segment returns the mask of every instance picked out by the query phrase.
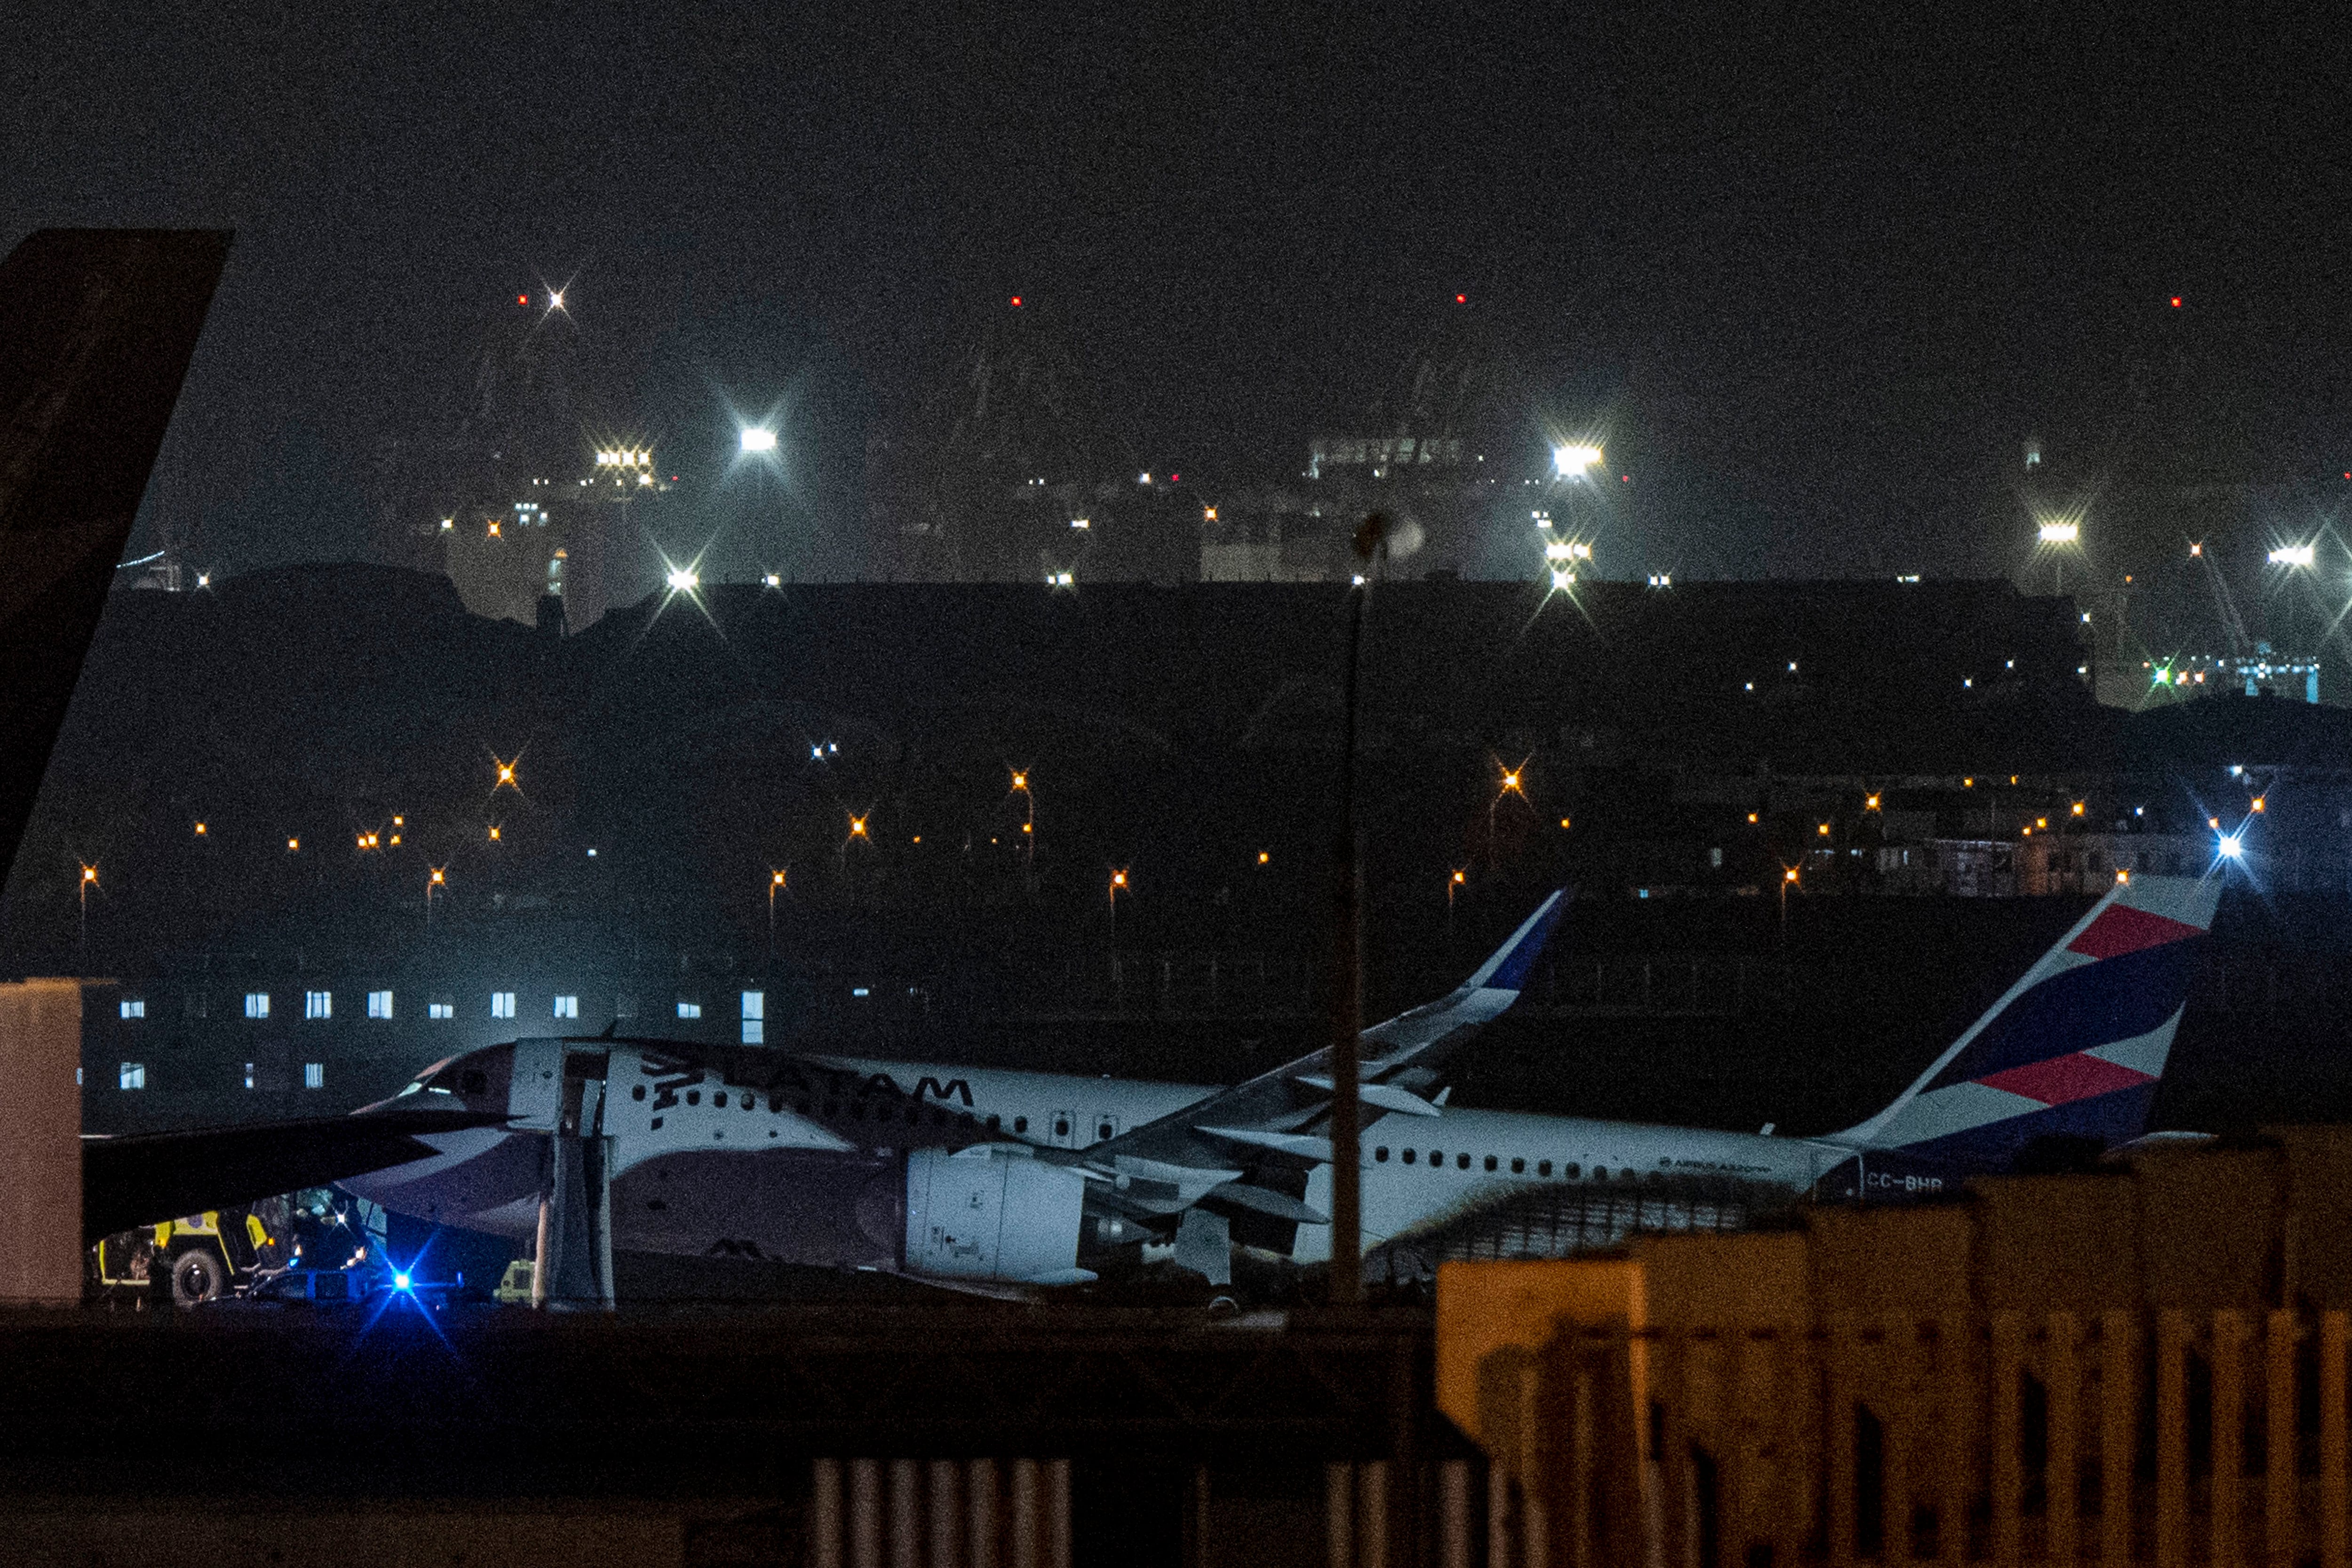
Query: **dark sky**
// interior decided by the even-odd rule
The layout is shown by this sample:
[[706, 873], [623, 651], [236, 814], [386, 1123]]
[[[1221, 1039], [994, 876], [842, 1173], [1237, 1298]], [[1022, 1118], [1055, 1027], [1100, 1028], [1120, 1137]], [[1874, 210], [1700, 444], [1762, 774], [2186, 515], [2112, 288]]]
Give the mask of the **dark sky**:
[[1185, 9], [1103, 5], [1097, 13], [891, 6], [236, 7], [230, 22], [189, 8], [94, 4], [19, 10], [0, 63], [0, 243], [47, 224], [233, 224], [240, 238], [150, 501], [192, 519], [205, 550], [236, 566], [362, 552], [362, 466], [374, 443], [442, 410], [485, 317], [521, 289], [572, 278], [574, 317], [602, 363], [625, 367], [674, 450], [727, 436], [722, 404], [784, 401], [816, 491], [853, 499], [866, 419], [911, 394], [978, 317], [1014, 290], [1052, 308], [1136, 447], [1215, 478], [1370, 403], [1456, 290], [1559, 400], [1547, 417], [1607, 420], [1612, 456], [1637, 469], [1653, 547], [1688, 571], [2003, 571], [2014, 552], [2004, 478], [2029, 427], [2057, 450], [2095, 448], [2137, 417], [2221, 469], [2304, 475], [2346, 467], [2348, 167], [2340, 47], [2272, 34], [2242, 16], [2042, 7], [2014, 21], [1817, 17], [1775, 7]]

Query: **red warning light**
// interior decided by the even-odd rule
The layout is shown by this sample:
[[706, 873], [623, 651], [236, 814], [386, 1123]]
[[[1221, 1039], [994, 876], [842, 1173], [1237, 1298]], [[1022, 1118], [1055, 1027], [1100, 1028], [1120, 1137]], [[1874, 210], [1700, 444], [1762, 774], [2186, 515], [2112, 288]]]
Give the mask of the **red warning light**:
[[2181, 296], [2172, 296], [2169, 300], [2170, 308], [2178, 309], [2182, 307], [2183, 300]]
[[518, 294], [518, 304], [527, 306], [529, 302], [527, 294]]
[[1458, 304], [1466, 304], [1466, 295], [1463, 293], [1457, 293], [1455, 297], [1455, 302]]
[[1621, 475], [1621, 482], [1630, 483], [1630, 474]]
[[1010, 297], [1010, 305], [1013, 308], [1021, 308], [1024, 303], [1024, 298], [1017, 294]]
[[1174, 483], [1181, 482], [1181, 473], [1171, 472], [1170, 476], [1170, 483]]

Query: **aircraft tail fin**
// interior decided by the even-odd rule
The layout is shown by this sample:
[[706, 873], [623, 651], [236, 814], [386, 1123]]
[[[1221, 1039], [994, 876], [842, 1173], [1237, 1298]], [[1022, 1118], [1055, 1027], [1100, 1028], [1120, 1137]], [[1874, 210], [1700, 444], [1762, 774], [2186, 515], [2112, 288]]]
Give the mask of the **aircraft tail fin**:
[[2053, 1137], [2090, 1141], [2110, 1147], [2141, 1135], [2185, 1005], [2196, 940], [2210, 931], [2218, 902], [2221, 879], [2137, 876], [2105, 895], [1885, 1110], [1828, 1141], [1971, 1171], [2004, 1170], [2027, 1144]]

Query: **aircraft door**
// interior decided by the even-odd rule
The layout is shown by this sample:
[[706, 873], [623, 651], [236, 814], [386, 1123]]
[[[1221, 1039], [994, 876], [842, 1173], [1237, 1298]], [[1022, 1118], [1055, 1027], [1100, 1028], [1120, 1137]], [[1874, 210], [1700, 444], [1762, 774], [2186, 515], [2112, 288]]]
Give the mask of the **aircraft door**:
[[554, 1131], [563, 1109], [564, 1042], [559, 1038], [520, 1039], [514, 1042], [508, 1110], [510, 1128], [520, 1131]]
[[1088, 1119], [1084, 1130], [1087, 1134], [1086, 1142], [1090, 1143], [1108, 1142], [1117, 1136], [1119, 1129], [1118, 1116], [1109, 1111], [1097, 1111]]
[[1053, 1146], [1066, 1148], [1076, 1147], [1077, 1125], [1075, 1112], [1069, 1110], [1058, 1109], [1052, 1111], [1048, 1124], [1048, 1141]]

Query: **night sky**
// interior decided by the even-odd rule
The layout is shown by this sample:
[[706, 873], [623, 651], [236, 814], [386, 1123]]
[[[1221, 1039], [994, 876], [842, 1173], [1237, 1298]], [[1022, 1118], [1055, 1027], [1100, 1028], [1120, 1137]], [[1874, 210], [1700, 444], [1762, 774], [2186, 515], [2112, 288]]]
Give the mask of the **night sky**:
[[730, 408], [783, 408], [795, 471], [813, 500], [855, 521], [867, 422], [920, 395], [925, 376], [1014, 291], [1055, 314], [1123, 443], [1210, 481], [1303, 457], [1306, 438], [1370, 404], [1458, 291], [1552, 399], [1530, 419], [1606, 427], [1613, 465], [1633, 471], [1644, 550], [1686, 574], [1999, 573], [2014, 564], [2019, 514], [2003, 498], [2029, 428], [2056, 452], [2130, 449], [2218, 478], [2306, 478], [2350, 467], [2343, 50], [2234, 18], [2043, 7], [2017, 23], [1813, 21], [1774, 6], [1557, 11], [1364, 6], [954, 10], [891, 6], [444, 7], [376, 9], [39, 5], [16, 13], [0, 65], [0, 244], [47, 224], [234, 225], [240, 237], [149, 500], [188, 521], [205, 554], [233, 568], [366, 552], [363, 464], [378, 441], [447, 413], [483, 321], [518, 293], [565, 281], [584, 351], [671, 452], [723, 447]]

